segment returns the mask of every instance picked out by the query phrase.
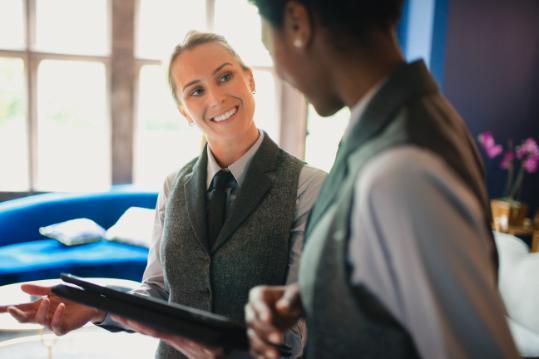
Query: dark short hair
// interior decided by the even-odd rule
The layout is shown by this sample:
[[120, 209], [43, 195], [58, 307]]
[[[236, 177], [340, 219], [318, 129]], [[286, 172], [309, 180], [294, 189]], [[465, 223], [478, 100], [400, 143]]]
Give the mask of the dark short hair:
[[[376, 28], [383, 30], [388, 30], [397, 23], [401, 15], [403, 0], [294, 0], [304, 5], [311, 15], [315, 15], [320, 21], [322, 25], [327, 27], [336, 35], [340, 35], [355, 38], [359, 40], [367, 40], [368, 34], [371, 29]], [[290, 0], [249, 0], [258, 7], [260, 14], [276, 28], [281, 28], [283, 21], [285, 4]]]

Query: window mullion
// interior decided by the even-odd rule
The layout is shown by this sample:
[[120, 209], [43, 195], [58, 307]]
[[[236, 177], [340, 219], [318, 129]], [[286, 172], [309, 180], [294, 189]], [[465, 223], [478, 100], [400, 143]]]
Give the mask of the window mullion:
[[215, 1], [217, 0], [206, 0], [206, 26], [208, 30], [208, 31], [213, 32], [215, 28]]
[[307, 105], [305, 99], [302, 94], [288, 84], [279, 79], [280, 85], [280, 91], [279, 98], [281, 112], [280, 110], [279, 135], [279, 143], [281, 147], [298, 158], [303, 159], [305, 155], [306, 127], [307, 121]]
[[135, 29], [135, 17], [136, 1], [112, 0], [112, 48], [109, 72], [111, 116], [111, 130], [112, 184], [132, 183], [133, 175], [134, 131], [134, 107], [135, 61], [134, 57]]
[[26, 42], [24, 59], [26, 72], [27, 86], [27, 117], [28, 145], [29, 186], [30, 192], [34, 192], [37, 179], [37, 143], [38, 139], [37, 128], [37, 85], [36, 81], [37, 77], [37, 68], [39, 62], [32, 55], [32, 49], [35, 39], [36, 15], [35, 17], [36, 7], [35, 0], [25, 0], [26, 12]]

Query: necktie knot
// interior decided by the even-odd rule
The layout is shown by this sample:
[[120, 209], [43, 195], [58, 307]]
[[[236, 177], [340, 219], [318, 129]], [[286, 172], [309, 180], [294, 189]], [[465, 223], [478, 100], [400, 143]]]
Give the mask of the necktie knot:
[[233, 176], [230, 171], [221, 170], [217, 172], [217, 174], [213, 177], [210, 188], [217, 191], [222, 191], [228, 187], [230, 187], [231, 183], [235, 180]]

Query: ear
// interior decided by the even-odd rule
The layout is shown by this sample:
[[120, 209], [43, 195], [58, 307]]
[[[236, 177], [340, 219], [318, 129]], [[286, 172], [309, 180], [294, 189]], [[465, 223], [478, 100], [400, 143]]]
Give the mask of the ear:
[[283, 27], [289, 46], [298, 50], [303, 50], [312, 42], [313, 31], [311, 19], [309, 13], [303, 4], [302, 4], [297, 1], [293, 0], [286, 3], [284, 13], [284, 22]]
[[256, 90], [256, 85], [253, 74], [252, 70], [249, 68], [245, 70], [247, 75], [250, 92], [254, 93]]
[[185, 118], [189, 125], [193, 125], [194, 123], [191, 117], [188, 112], [187, 112], [182, 104], [181, 103], [178, 107], [178, 109], [181, 115]]

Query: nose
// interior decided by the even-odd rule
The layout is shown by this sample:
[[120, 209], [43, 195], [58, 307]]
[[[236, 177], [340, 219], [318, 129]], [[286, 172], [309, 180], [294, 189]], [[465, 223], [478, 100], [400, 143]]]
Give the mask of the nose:
[[222, 88], [218, 86], [212, 86], [207, 89], [208, 106], [212, 107], [214, 106], [218, 106], [224, 102], [226, 97]]

